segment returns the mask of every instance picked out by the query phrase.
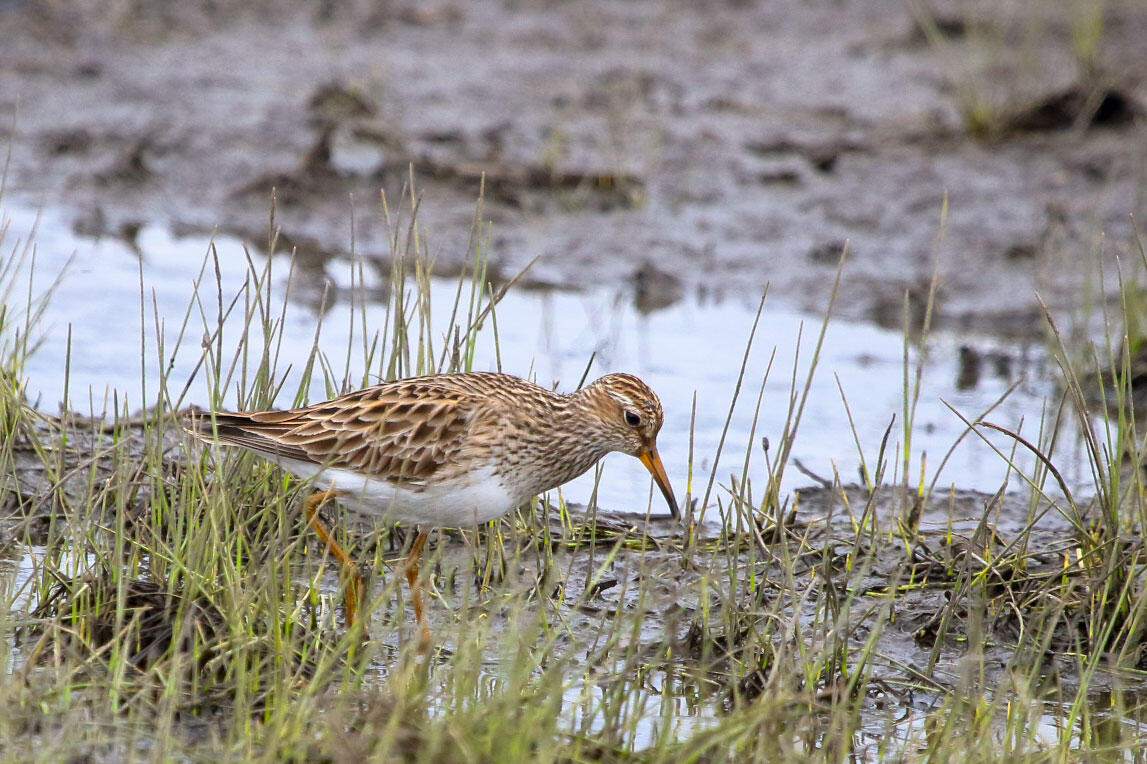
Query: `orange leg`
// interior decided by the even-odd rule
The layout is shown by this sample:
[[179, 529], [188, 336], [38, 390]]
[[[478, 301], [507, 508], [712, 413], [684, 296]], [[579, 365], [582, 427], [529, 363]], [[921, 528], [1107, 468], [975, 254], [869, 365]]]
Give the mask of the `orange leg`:
[[318, 510], [321, 505], [337, 496], [337, 490], [317, 491], [306, 498], [303, 505], [307, 521], [341, 566], [341, 572], [352, 578], [346, 588], [344, 603], [347, 627], [355, 625], [358, 607], [364, 588], [364, 582], [358, 567], [341, 546], [335, 540], [330, 531], [318, 515]]
[[431, 634], [426, 616], [419, 577], [419, 565], [422, 552], [428, 538], [428, 532], [419, 532], [412, 545], [405, 562], [404, 571], [410, 588], [417, 621], [419, 626], [419, 648], [425, 651], [429, 649], [431, 644]]

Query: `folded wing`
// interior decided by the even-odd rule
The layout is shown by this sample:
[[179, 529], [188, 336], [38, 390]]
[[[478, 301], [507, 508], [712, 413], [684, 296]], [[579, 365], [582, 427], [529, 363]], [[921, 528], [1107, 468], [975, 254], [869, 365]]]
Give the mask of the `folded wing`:
[[424, 482], [449, 465], [466, 446], [470, 423], [474, 413], [469, 396], [461, 392], [444, 390], [428, 396], [424, 388], [416, 392], [399, 382], [359, 390], [332, 400], [297, 409], [259, 412], [196, 412], [185, 427], [203, 440], [242, 447], [271, 459], [286, 459], [349, 470], [394, 482]]

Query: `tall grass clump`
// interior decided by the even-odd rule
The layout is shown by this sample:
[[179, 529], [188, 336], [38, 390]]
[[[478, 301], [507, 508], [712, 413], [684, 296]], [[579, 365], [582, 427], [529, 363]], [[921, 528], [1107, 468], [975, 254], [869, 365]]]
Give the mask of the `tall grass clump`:
[[[278, 293], [270, 259], [247, 258], [247, 280], [235, 291], [220, 279], [219, 258], [235, 255], [210, 246], [192, 303], [173, 329], [141, 290], [140, 316], [143, 341], [145, 406], [134, 409], [114, 394], [90, 417], [67, 410], [49, 418], [39, 466], [51, 477], [50, 535], [24, 538], [33, 570], [8, 600], [17, 647], [6, 706], [5, 757], [52, 760], [82, 752], [95, 758], [227, 757], [241, 760], [380, 757], [517, 759], [561, 744], [566, 750], [593, 749], [608, 737], [619, 750], [629, 748], [648, 711], [633, 689], [604, 691], [600, 676], [577, 677], [581, 661], [565, 648], [572, 638], [604, 664], [640, 662], [634, 640], [634, 622], [587, 634], [578, 609], [599, 613], [595, 599], [617, 554], [649, 545], [645, 532], [606, 523], [588, 530], [561, 510], [549, 528], [539, 528], [532, 512], [461, 538], [445, 532], [431, 564], [449, 602], [436, 631], [446, 648], [430, 663], [408, 651], [402, 592], [386, 568], [403, 553], [404, 529], [364, 527], [361, 518], [337, 518], [348, 548], [375, 573], [366, 628], [342, 628], [336, 568], [299, 519], [297, 481], [247, 454], [194, 447], [177, 426], [195, 383], [167, 375], [178, 354], [201, 354], [197, 369], [210, 406], [249, 407], [298, 404], [382, 379], [471, 367], [478, 352], [497, 354], [496, 304], [508, 284], [496, 289], [486, 278], [480, 213], [471, 242], [474, 265], [458, 278], [445, 336], [433, 334], [429, 285], [433, 267], [413, 204], [399, 214], [383, 201], [381, 214], [391, 234], [391, 268], [383, 327], [368, 327], [361, 302], [350, 312], [355, 346], [330, 356], [321, 346], [322, 310], [306, 366], [294, 377], [279, 362], [290, 293]], [[557, 723], [572, 692], [583, 698], [579, 724]], [[574, 564], [587, 545], [603, 549], [595, 570], [583, 570]], [[625, 607], [643, 608], [647, 594], [635, 586], [624, 594]], [[540, 536], [537, 544], [516, 532], [521, 524]], [[363, 264], [355, 262], [354, 284], [364, 283]]]
[[[991, 718], [1003, 719], [1010, 738], [1069, 758], [1095, 746], [1118, 752], [1138, 738], [1144, 709], [1136, 699], [1145, 664], [1142, 651], [1147, 584], [1141, 538], [1145, 518], [1142, 471], [1144, 444], [1139, 424], [1142, 394], [1135, 357], [1140, 341], [1142, 280], [1147, 276], [1147, 261], [1140, 246], [1127, 274], [1122, 263], [1116, 275], [1119, 300], [1102, 304], [1097, 330], [1064, 332], [1053, 308], [1042, 305], [1050, 339], [1050, 354], [1058, 370], [1060, 396], [1050, 401], [1034, 435], [991, 421], [990, 410], [963, 420], [1003, 458], [1014, 476], [1030, 493], [1026, 524], [1008, 535], [996, 532], [995, 522], [1006, 499], [1002, 491], [987, 504], [977, 534], [991, 541], [990, 553], [965, 562], [968, 574], [950, 601], [951, 608], [975, 609], [980, 639], [987, 641], [1005, 634], [1010, 651], [1006, 691], [987, 694], [978, 706]], [[1074, 434], [1082, 445], [1083, 474], [1071, 481], [1066, 440]], [[1052, 740], [1035, 738], [1033, 728], [1041, 723], [1040, 706], [1063, 726]], [[1019, 716], [1013, 693], [1021, 693], [1038, 707]], [[1035, 466], [1027, 473], [1017, 465], [1017, 450], [1035, 455]], [[1003, 442], [987, 438], [1000, 432], [1008, 439]]]
[[[429, 262], [414, 223], [391, 215], [384, 202], [384, 216], [392, 231], [392, 277], [386, 327], [368, 333], [364, 313], [358, 312], [361, 366], [352, 374], [352, 348], [339, 360], [320, 351], [321, 319], [307, 365], [292, 391], [283, 389], [289, 377], [278, 361], [289, 294], [275, 294], [270, 258], [257, 261], [247, 254], [248, 279], [236, 292], [219, 280], [218, 249], [211, 246], [192, 302], [174, 333], [140, 289], [141, 338], [155, 337], [155, 345], [140, 348], [157, 362], [141, 367], [146, 406], [132, 410], [116, 394], [96, 405], [95, 416], [81, 416], [67, 407], [58, 416], [35, 413], [21, 396], [22, 359], [32, 350], [36, 316], [49, 295], [32, 292], [31, 244], [5, 253], [0, 278], [3, 298], [3, 468], [5, 497], [14, 491], [13, 448], [34, 454], [45, 491], [32, 499], [50, 533], [23, 536], [31, 546], [32, 573], [7, 597], [9, 607], [28, 607], [30, 619], [6, 625], [20, 647], [18, 666], [32, 695], [16, 693], [9, 708], [38, 707], [50, 721], [59, 745], [41, 751], [47, 758], [64, 751], [116, 749], [131, 756], [184, 744], [190, 716], [225, 717], [224, 740], [287, 715], [297, 724], [299, 708], [345, 681], [357, 686], [370, 659], [360, 646], [363, 633], [337, 630], [326, 559], [304, 566], [298, 553], [311, 539], [300, 528], [290, 480], [258, 459], [220, 452], [200, 461], [177, 425], [193, 382], [167, 376], [177, 354], [202, 353], [198, 369], [211, 406], [267, 407], [309, 398], [312, 379], [321, 381], [323, 396], [382, 379], [469, 365], [477, 332], [495, 305], [478, 256], [482, 233], [475, 227], [475, 268], [459, 281], [450, 338], [430, 336]], [[8, 741], [26, 740], [26, 753], [43, 742], [23, 734], [15, 720]], [[13, 437], [37, 422], [34, 445]], [[134, 722], [123, 726], [104, 716], [108, 710]], [[362, 262], [355, 262], [357, 284], [363, 280]]]
[[[910, 41], [922, 40], [935, 55], [943, 75], [948, 81], [966, 133], [978, 138], [997, 139], [1019, 131], [1049, 129], [1049, 120], [1059, 128], [1085, 129], [1094, 119], [1104, 120], [1105, 101], [1124, 75], [1119, 66], [1104, 63], [1103, 49], [1109, 45], [1110, 30], [1121, 25], [1120, 13], [1107, 3], [1068, 3], [1053, 5], [998, 3], [966, 3], [943, 6], [918, 0], [907, 0], [906, 5], [917, 29]], [[1066, 91], [1050, 73], [1061, 73], [1066, 61], [1074, 80]]]

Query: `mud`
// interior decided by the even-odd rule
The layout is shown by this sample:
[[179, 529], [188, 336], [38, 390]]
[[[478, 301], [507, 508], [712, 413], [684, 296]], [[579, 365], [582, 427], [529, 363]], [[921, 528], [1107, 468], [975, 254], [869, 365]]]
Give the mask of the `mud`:
[[129, 236], [147, 222], [198, 232], [220, 230], [266, 242], [271, 197], [285, 235], [324, 257], [350, 251], [381, 258], [387, 250], [378, 208], [380, 187], [393, 205], [413, 177], [432, 253], [445, 268], [463, 263], [482, 178], [493, 260], [510, 273], [540, 254], [532, 276], [540, 282], [569, 286], [626, 282], [656, 268], [690, 290], [718, 288], [757, 293], [766, 282], [796, 307], [821, 310], [842, 243], [851, 250], [842, 301], [845, 314], [899, 327], [905, 293], [919, 299], [938, 255], [942, 277], [937, 319], [957, 327], [1026, 336], [1041, 330], [1035, 291], [1066, 309], [1092, 296], [1095, 258], [1107, 266], [1135, 254], [1130, 215], [1144, 218], [1147, 147], [1143, 116], [1147, 95], [1146, 7], [1132, 0], [1105, 4], [1099, 45], [1086, 48], [1087, 18], [1066, 7], [1016, 2], [939, 7], [930, 20], [917, 20], [900, 0], [860, 3], [485, 3], [386, 4], [186, 3], [153, 7], [103, 2], [70, 5], [24, 0], [0, 6], [0, 121], [12, 151], [7, 190], [73, 209], [77, 228], [93, 235]]
[[[525, 286], [625, 288], [642, 314], [762, 292], [799, 310], [823, 311], [841, 250], [848, 251], [840, 313], [899, 330], [908, 294], [911, 320], [919, 323], [934, 266], [940, 273], [936, 322], [947, 329], [1029, 341], [1043, 331], [1036, 291], [1058, 311], [1073, 312], [1115, 288], [1093, 277], [1138, 254], [1131, 220], [1147, 218], [1147, 47], [1147, 6], [1133, 0], [1105, 3], [1100, 45], [1085, 49], [1086, 20], [1060, 4], [971, 3], [916, 20], [902, 1], [779, 4], [662, 2], [351, 4], [46, 2], [0, 2], [0, 139], [10, 149], [4, 194], [67, 211], [77, 236], [122, 238], [140, 258], [155, 256], [135, 242], [150, 227], [198, 237], [219, 231], [265, 246], [273, 202], [280, 249], [298, 249], [303, 299], [313, 299], [353, 249], [386, 272], [387, 235], [379, 210], [381, 189], [393, 210], [412, 181], [429, 252], [446, 274], [467, 264], [479, 192], [494, 270], [509, 275], [540, 255]], [[602, 616], [641, 605], [650, 615], [636, 635], [651, 665], [673, 653], [727, 706], [754, 697], [783, 666], [754, 651], [788, 644], [787, 626], [822, 623], [826, 609], [849, 607], [844, 643], [855, 650], [881, 624], [869, 696], [874, 717], [966, 685], [970, 667], [984, 667], [974, 682], [1005, 688], [1011, 667], [1041, 657], [1049, 682], [1069, 687], [1081, 679], [1073, 655], [1085, 641], [1090, 597], [1105, 584], [1094, 568], [1071, 564], [1081, 537], [1061, 515], [1024, 495], [941, 490], [918, 506], [899, 488], [864, 489], [828, 482], [798, 494], [777, 518], [751, 512], [708, 518], [690, 552], [681, 529], [663, 519], [605, 513], [577, 519], [575, 534], [544, 518], [512, 561], [476, 559], [474, 537], [439, 533], [434, 581], [449, 607], [433, 611], [438, 627], [473, 606], [508, 624], [508, 613], [472, 594], [484, 580], [510, 578], [539, 607], [564, 608], [575, 640], [599, 634]], [[36, 434], [14, 442], [16, 471], [4, 484], [2, 541], [45, 543], [70, 507], [124, 506], [129, 523], [148, 514], [147, 476], [109, 479], [126, 466], [101, 459], [103, 448], [143, 436], [130, 428], [110, 434], [102, 422], [34, 416]], [[986, 380], [1011, 380], [1028, 353], [996, 351], [990, 340], [963, 345], [947, 336], [940, 352], [958, 356], [957, 390], [984, 390]], [[664, 373], [685, 380], [673, 407], [685, 433], [689, 396], [715, 341], [703, 337], [702, 350]], [[741, 624], [705, 622], [695, 592], [699, 578], [734, 582], [718, 593]], [[34, 441], [69, 443], [51, 473]], [[890, 366], [861, 341], [848, 354], [859, 365]], [[1138, 536], [1113, 541], [1131, 569], [1141, 553]], [[805, 430], [826, 432], [841, 415], [823, 410]], [[134, 486], [130, 496], [91, 495], [91, 485]], [[880, 410], [859, 435], [869, 442], [889, 420]], [[173, 435], [170, 469], [181, 469], [182, 439]], [[387, 558], [402, 546], [400, 534], [383, 533]], [[969, 461], [952, 480], [968, 486], [976, 465]], [[598, 577], [602, 554], [620, 545], [615, 561]], [[1023, 629], [1048, 636], [1039, 647], [1023, 643]], [[1109, 686], [1102, 669], [1089, 686], [1098, 693]], [[559, 594], [587, 590], [571, 607]], [[873, 511], [857, 530], [855, 511]], [[867, 399], [856, 408], [889, 408]]]
[[[429, 613], [435, 634], [456, 635], [458, 622], [488, 621], [495, 630], [511, 631], [523, 613], [556, 613], [568, 631], [560, 650], [591, 656], [604, 625], [641, 614], [624, 642], [626, 660], [639, 660], [645, 673], [660, 671], [699, 694], [700, 705], [678, 711], [696, 725], [753, 699], [781, 674], [802, 675], [787, 647], [790, 629], [819, 633], [827, 612], [838, 613], [833, 637], [855, 653], [871, 640], [870, 675], [860, 688], [875, 731], [891, 708], [908, 718], [950, 692], [987, 686], [1005, 689], [1034, 662], [1049, 688], [1068, 689], [1080, 682], [1076, 650], [1087, 647], [1089, 609], [1105, 582], [1084, 564], [1072, 565], [1081, 545], [1061, 502], [1055, 506], [1020, 495], [951, 490], [920, 501], [913, 492], [885, 484], [870, 492], [859, 486], [834, 486], [800, 489], [779, 512], [756, 506], [705, 519], [687, 511], [683, 526], [670, 518], [572, 508], [568, 517], [543, 504], [536, 516], [522, 515], [529, 533], [513, 533], [438, 531], [431, 544], [429, 583], [438, 594]], [[399, 529], [357, 526], [350, 537], [374, 598], [383, 595], [374, 616], [381, 675], [408, 634], [379, 624], [401, 620], [403, 601], [388, 598], [400, 573], [370, 560], [400, 560], [407, 533]], [[23, 501], [3, 522], [4, 537], [50, 545], [67, 536], [67, 509], [69, 486], [17, 473]], [[128, 583], [129, 608], [140, 616], [131, 654], [141, 669], [169, 649], [174, 605], [168, 586], [143, 578]], [[115, 595], [114, 583], [89, 573], [75, 580], [61, 579], [40, 601], [30, 600], [40, 625], [23, 636], [28, 661], [38, 660], [38, 638], [74, 627], [77, 599]], [[94, 467], [108, 474], [104, 484], [126, 485], [112, 473], [130, 467], [131, 458], [115, 464], [90, 459], [108, 434], [86, 422], [39, 422], [76, 448], [58, 455], [62, 474], [85, 474]], [[1110, 677], [1103, 662], [1088, 679], [1093, 696], [1122, 687], [1114, 655]], [[152, 499], [143, 490], [121, 499], [129, 523], [150, 518]], [[117, 434], [120, 450], [129, 456], [146, 450], [139, 431], [129, 422]], [[195, 605], [225, 645], [222, 617], [207, 600]], [[1129, 535], [1110, 546], [1130, 562], [1142, 554], [1141, 542]], [[164, 468], [173, 476], [187, 467], [180, 449], [171, 449]], [[311, 564], [293, 563], [300, 598], [306, 594]], [[825, 675], [820, 691], [829, 703], [841, 689], [841, 678]], [[98, 618], [88, 628], [97, 649], [112, 633]], [[324, 579], [324, 601], [336, 601], [339, 583], [333, 570]], [[295, 526], [311, 545], [318, 546], [300, 516]], [[227, 685], [223, 682], [211, 702], [227, 703]], [[1024, 639], [1025, 629], [1042, 635], [1038, 646]], [[208, 659], [190, 670], [213, 671]]]

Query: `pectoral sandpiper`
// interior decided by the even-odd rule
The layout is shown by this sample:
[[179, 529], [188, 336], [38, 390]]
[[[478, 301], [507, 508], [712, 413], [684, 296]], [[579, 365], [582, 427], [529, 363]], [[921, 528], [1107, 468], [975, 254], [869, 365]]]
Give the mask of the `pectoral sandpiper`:
[[557, 393], [516, 377], [496, 373], [472, 372], [415, 377], [365, 388], [327, 401], [285, 411], [199, 413], [186, 424], [189, 431], [205, 441], [242, 447], [277, 463], [285, 470], [312, 481], [315, 491], [302, 502], [307, 520], [352, 579], [346, 590], [345, 611], [348, 624], [354, 624], [363, 583], [360, 572], [317, 514], [320, 506], [332, 498], [359, 512], [420, 526], [404, 565], [424, 648], [430, 643], [418, 568], [429, 527], [468, 527], [495, 519], [535, 496], [579, 476], [609, 452], [620, 451], [640, 458], [663, 494], [674, 517], [679, 510], [655, 443], [664, 417], [659, 398], [643, 381], [629, 374], [609, 374], [570, 394]]

